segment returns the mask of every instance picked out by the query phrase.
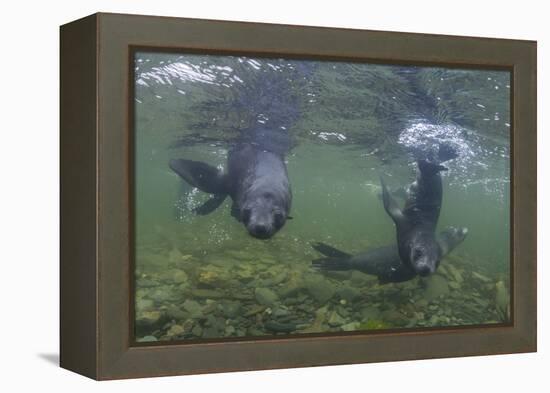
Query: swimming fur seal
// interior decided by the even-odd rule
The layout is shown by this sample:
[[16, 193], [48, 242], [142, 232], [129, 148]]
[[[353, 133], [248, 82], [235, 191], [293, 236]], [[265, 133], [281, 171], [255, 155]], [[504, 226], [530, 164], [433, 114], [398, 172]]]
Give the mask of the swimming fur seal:
[[[393, 245], [376, 248], [354, 256], [350, 254], [343, 252], [323, 243], [316, 243], [311, 246], [327, 257], [312, 261], [312, 265], [316, 268], [323, 270], [335, 271], [352, 270], [358, 270], [364, 273], [377, 276], [380, 284], [401, 282], [410, 280], [417, 275], [416, 271], [401, 262], [397, 245]], [[439, 233], [436, 239], [440, 254], [442, 259], [456, 247], [463, 242], [468, 232], [467, 228], [462, 228], [450, 227]]]
[[408, 193], [404, 208], [400, 209], [397, 203], [388, 190], [382, 177], [381, 178], [383, 206], [393, 220], [396, 226], [398, 251], [401, 259], [404, 264], [412, 269], [419, 275], [424, 276], [434, 273], [442, 256], [436, 240], [435, 232], [440, 212], [442, 201], [442, 182], [440, 172], [448, 169], [440, 164], [457, 156], [455, 150], [445, 145], [440, 145], [438, 159], [421, 159], [417, 161], [418, 169], [417, 179], [408, 187]]
[[284, 159], [284, 154], [290, 145], [287, 139], [288, 135], [282, 131], [267, 131], [254, 133], [252, 139], [240, 141], [228, 154], [227, 171], [225, 172], [202, 162], [183, 159], [172, 159], [169, 164], [170, 168], [188, 183], [204, 192], [213, 194], [212, 198], [195, 210], [199, 214], [207, 214], [215, 210], [225, 199], [229, 195], [233, 199], [232, 215], [245, 225], [250, 235], [262, 239], [270, 238], [284, 225], [289, 216], [292, 198], [291, 188]]

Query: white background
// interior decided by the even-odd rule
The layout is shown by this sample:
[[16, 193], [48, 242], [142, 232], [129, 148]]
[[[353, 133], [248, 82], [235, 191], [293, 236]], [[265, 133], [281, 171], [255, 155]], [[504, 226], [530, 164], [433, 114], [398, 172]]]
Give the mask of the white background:
[[[548, 210], [543, 207], [550, 193], [542, 175], [550, 160], [548, 139], [543, 136], [546, 123], [550, 90], [548, 84], [549, 35], [546, 27], [550, 22], [542, 1], [436, 1], [390, 0], [313, 2], [278, 0], [249, 2], [237, 0], [214, 1], [110, 0], [59, 2], [4, 1], [0, 10], [1, 24], [0, 101], [0, 392], [36, 390], [83, 392], [94, 391], [195, 391], [318, 392], [457, 392], [480, 391], [495, 392], [550, 391], [550, 366], [547, 307], [548, 293], [543, 284], [550, 281], [544, 264], [548, 251]], [[539, 352], [534, 354], [497, 356], [254, 372], [105, 382], [97, 383], [57, 367], [58, 345], [58, 164], [58, 26], [97, 11], [133, 13], [234, 20], [493, 37], [538, 40], [539, 136], [539, 291]]]

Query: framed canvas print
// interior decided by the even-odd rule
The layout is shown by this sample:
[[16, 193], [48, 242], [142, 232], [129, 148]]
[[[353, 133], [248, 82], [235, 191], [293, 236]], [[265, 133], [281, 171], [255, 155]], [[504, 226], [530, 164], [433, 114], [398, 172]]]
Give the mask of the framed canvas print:
[[107, 379], [536, 351], [536, 42], [111, 14], [96, 14], [61, 27], [61, 366], [96, 379]]

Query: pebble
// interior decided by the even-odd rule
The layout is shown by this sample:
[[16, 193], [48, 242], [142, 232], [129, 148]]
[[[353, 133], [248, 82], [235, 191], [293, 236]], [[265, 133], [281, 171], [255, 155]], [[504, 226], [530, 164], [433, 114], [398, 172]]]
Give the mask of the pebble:
[[168, 258], [170, 262], [175, 263], [182, 261], [182, 256], [183, 256], [179, 249], [175, 248], [173, 248], [168, 255]]
[[460, 284], [459, 283], [454, 281], [450, 281], [448, 284], [450, 288], [451, 288], [456, 290], [460, 288]]
[[472, 277], [473, 277], [485, 283], [487, 283], [491, 281], [490, 279], [485, 276], [481, 274], [476, 272], [472, 272]]
[[222, 304], [222, 310], [225, 315], [229, 318], [233, 318], [237, 317], [241, 313], [242, 307], [241, 308], [241, 303], [237, 301], [227, 301]]
[[257, 288], [254, 293], [256, 299], [259, 304], [266, 306], [271, 306], [278, 302], [279, 298], [277, 294], [271, 290], [267, 288]]
[[361, 309], [360, 313], [363, 320], [376, 320], [380, 318], [380, 313], [379, 309], [373, 306], [369, 306], [362, 309]]
[[190, 291], [190, 292], [193, 297], [203, 299], [219, 299], [227, 297], [221, 292], [211, 289], [194, 289]]
[[344, 300], [349, 303], [349, 302], [353, 302], [354, 300], [360, 296], [360, 291], [357, 289], [353, 287], [349, 286], [343, 286], [345, 287], [340, 287], [336, 292], [337, 295], [343, 300]]
[[197, 279], [198, 284], [204, 287], [213, 288], [217, 288], [229, 286], [231, 277], [229, 271], [225, 268], [217, 266], [211, 264], [203, 267], [199, 272]]
[[359, 323], [357, 322], [350, 322], [352, 323], [345, 324], [341, 326], [341, 329], [344, 331], [354, 331], [358, 329], [359, 325]]
[[172, 297], [170, 293], [167, 289], [163, 288], [159, 288], [155, 290], [150, 294], [150, 298], [154, 300], [155, 302], [160, 303], [164, 303], [171, 299], [172, 299]]
[[270, 331], [277, 333], [289, 333], [294, 331], [297, 329], [296, 324], [292, 323], [283, 323], [273, 320], [269, 321], [265, 323], [265, 328]]
[[162, 313], [159, 311], [147, 311], [142, 313], [138, 313], [136, 320], [136, 330], [143, 332], [147, 332], [153, 330], [158, 327], [163, 323]]
[[178, 307], [174, 305], [170, 305], [166, 310], [167, 315], [170, 319], [181, 320], [185, 319], [188, 315]]
[[183, 308], [192, 315], [190, 316], [194, 318], [198, 317], [202, 315], [202, 307], [197, 301], [191, 300], [186, 300], [183, 304]]
[[237, 279], [243, 283], [247, 283], [251, 281], [255, 278], [256, 275], [254, 271], [251, 267], [241, 267], [238, 271], [237, 269], [236, 275]]
[[168, 330], [166, 334], [171, 337], [177, 336], [182, 334], [184, 333], [184, 329], [182, 326], [178, 325], [172, 325]]
[[333, 297], [336, 292], [336, 290], [333, 285], [321, 276], [310, 276], [305, 279], [305, 286], [309, 294], [318, 302], [322, 304], [325, 303]]
[[407, 318], [400, 312], [396, 310], [389, 310], [382, 313], [382, 320], [387, 321], [393, 324], [400, 325], [407, 322], [406, 320]]
[[179, 270], [175, 272], [173, 276], [173, 281], [176, 283], [180, 284], [188, 281], [188, 277], [186, 272], [182, 270]]
[[497, 310], [504, 316], [509, 317], [509, 294], [503, 281], [498, 281], [495, 285], [495, 302]]
[[263, 312], [266, 308], [266, 306], [254, 305], [244, 314], [245, 317], [249, 317]]
[[263, 283], [264, 286], [274, 286], [278, 285], [282, 283], [286, 280], [288, 275], [287, 272], [284, 271], [270, 278], [264, 280]]
[[202, 336], [206, 338], [218, 338], [220, 334], [219, 334], [218, 330], [213, 327], [205, 327], [202, 332]]
[[201, 337], [203, 332], [203, 330], [201, 326], [200, 325], [196, 325], [192, 330], [191, 332], [194, 336]]
[[445, 278], [440, 275], [436, 274], [431, 276], [426, 280], [427, 284], [424, 296], [425, 296], [426, 300], [430, 301], [445, 295], [449, 293], [449, 287]]
[[421, 299], [416, 302], [416, 306], [421, 307], [419, 308], [424, 308], [428, 306], [429, 303], [428, 300], [424, 299]]
[[148, 299], [140, 299], [136, 301], [136, 310], [139, 312], [148, 311], [152, 311], [154, 308], [154, 303], [152, 300]]
[[333, 311], [330, 316], [328, 320], [328, 324], [333, 327], [336, 327], [345, 324], [346, 320], [335, 311]]
[[137, 339], [137, 342], [155, 342], [159, 340], [154, 336], [150, 335], [149, 336], [145, 336]]
[[234, 326], [230, 325], [228, 325], [225, 329], [225, 334], [226, 336], [230, 336], [234, 334], [236, 330]]
[[461, 284], [464, 280], [460, 271], [452, 265], [448, 264], [447, 267], [449, 271], [454, 279], [458, 284]]
[[279, 308], [275, 308], [277, 309], [273, 310], [273, 313], [272, 313], [274, 317], [282, 317], [290, 315], [290, 311], [287, 309]]

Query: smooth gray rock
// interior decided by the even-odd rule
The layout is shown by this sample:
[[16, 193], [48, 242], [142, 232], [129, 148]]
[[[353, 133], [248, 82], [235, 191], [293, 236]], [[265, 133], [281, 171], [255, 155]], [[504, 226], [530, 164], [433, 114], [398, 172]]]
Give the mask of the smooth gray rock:
[[342, 325], [346, 323], [346, 320], [339, 315], [336, 311], [333, 311], [330, 316], [328, 320], [328, 324], [333, 327], [341, 326]]
[[136, 310], [139, 312], [150, 311], [154, 310], [154, 304], [153, 300], [147, 299], [140, 299], [136, 301]]
[[185, 319], [188, 315], [187, 313], [183, 311], [178, 307], [174, 305], [170, 305], [166, 310], [166, 315], [171, 319], [177, 320], [181, 320]]
[[380, 318], [381, 313], [378, 308], [377, 308], [373, 306], [370, 306], [363, 308], [360, 312], [362, 319], [367, 321], [372, 320], [376, 320]]
[[241, 312], [242, 308], [241, 303], [237, 301], [227, 301], [222, 304], [222, 310], [225, 315], [229, 318], [234, 318], [238, 316]]
[[336, 292], [336, 293], [340, 298], [345, 300], [348, 302], [350, 302], [354, 300], [360, 296], [360, 291], [357, 289], [353, 287], [347, 286], [346, 286], [339, 288]]
[[312, 277], [308, 277], [304, 282], [306, 288], [308, 292], [317, 302], [321, 303], [325, 303], [333, 297], [336, 291], [335, 287], [327, 280], [320, 276], [314, 276]]
[[148, 335], [150, 336], [147, 336], [140, 338], [137, 339], [137, 342], [155, 342], [159, 340], [154, 336]]
[[190, 313], [192, 318], [200, 317], [202, 314], [202, 306], [197, 302], [193, 300], [186, 300], [183, 304], [183, 309]]
[[439, 298], [440, 296], [444, 296], [448, 294], [450, 290], [446, 279], [437, 274], [431, 276], [427, 279], [427, 283], [424, 295], [425, 299], [429, 301]]
[[271, 290], [267, 288], [256, 288], [255, 293], [255, 297], [258, 303], [262, 305], [269, 306], [271, 306], [278, 302], [279, 298], [277, 294]]

